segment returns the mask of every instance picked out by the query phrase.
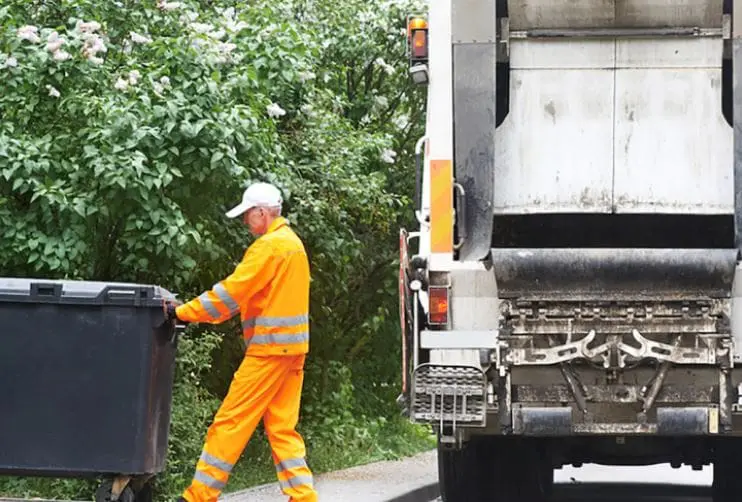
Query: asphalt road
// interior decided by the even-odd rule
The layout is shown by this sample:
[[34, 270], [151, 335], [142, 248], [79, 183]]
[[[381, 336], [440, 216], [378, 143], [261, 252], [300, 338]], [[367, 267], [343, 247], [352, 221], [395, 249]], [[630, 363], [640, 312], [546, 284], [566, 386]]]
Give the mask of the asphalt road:
[[668, 465], [661, 465], [641, 467], [623, 467], [592, 465], [585, 465], [580, 468], [566, 467], [555, 472], [554, 502], [710, 502], [710, 488], [712, 480], [712, 471], [709, 466], [701, 471], [693, 471], [689, 466], [674, 470]]
[[[566, 467], [555, 472], [556, 484], [554, 502], [710, 502], [709, 493], [712, 477], [711, 467], [695, 472], [689, 466], [674, 470], [668, 465], [637, 467], [623, 467], [586, 465], [580, 468]], [[437, 468], [436, 453], [432, 451], [410, 458], [396, 461], [382, 462], [317, 476], [316, 485], [322, 502], [385, 502], [393, 500], [400, 502], [430, 502], [438, 494], [429, 487], [437, 481]], [[276, 484], [272, 484], [226, 495], [221, 499], [225, 502], [285, 502], [286, 498], [281, 495]], [[432, 495], [408, 497], [403, 495], [425, 487], [423, 492]]]
[[711, 467], [707, 467], [700, 471], [694, 471], [689, 467], [674, 469], [667, 465], [661, 465], [637, 467], [626, 467], [591, 465], [586, 465], [580, 468], [564, 468], [555, 472], [555, 479], [559, 484], [555, 490], [555, 500], [562, 502], [592, 501], [611, 502], [710, 502], [710, 488], [713, 476]]
[[[555, 472], [555, 486], [553, 502], [710, 502], [711, 468], [705, 468], [701, 471], [694, 471], [687, 466], [677, 470], [665, 465], [641, 467], [620, 467], [593, 465], [586, 465], [580, 468], [566, 467]], [[437, 501], [437, 463], [435, 450], [409, 458], [393, 461], [380, 462], [316, 476], [315, 483], [322, 502], [428, 502]], [[223, 494], [221, 502], [287, 502], [275, 482], [247, 490]], [[0, 502], [20, 502], [16, 500], [3, 499], [0, 493]]]

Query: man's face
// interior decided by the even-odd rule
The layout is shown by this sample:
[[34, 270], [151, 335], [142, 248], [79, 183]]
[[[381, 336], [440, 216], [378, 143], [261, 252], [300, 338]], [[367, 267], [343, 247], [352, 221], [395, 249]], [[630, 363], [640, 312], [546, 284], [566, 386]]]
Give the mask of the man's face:
[[243, 221], [249, 228], [250, 232], [256, 235], [261, 235], [266, 232], [268, 227], [267, 218], [268, 213], [264, 208], [258, 207], [253, 207], [243, 214]]

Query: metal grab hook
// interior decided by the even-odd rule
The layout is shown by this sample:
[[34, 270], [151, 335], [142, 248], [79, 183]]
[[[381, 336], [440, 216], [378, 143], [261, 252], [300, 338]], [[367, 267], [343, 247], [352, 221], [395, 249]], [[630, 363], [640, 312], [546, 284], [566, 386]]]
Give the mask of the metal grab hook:
[[461, 248], [466, 240], [467, 236], [466, 203], [466, 193], [463, 187], [460, 183], [455, 182], [453, 185], [459, 192], [460, 196], [458, 199], [458, 210], [456, 211], [455, 218], [459, 222], [458, 227], [460, 240], [452, 246], [457, 250]]

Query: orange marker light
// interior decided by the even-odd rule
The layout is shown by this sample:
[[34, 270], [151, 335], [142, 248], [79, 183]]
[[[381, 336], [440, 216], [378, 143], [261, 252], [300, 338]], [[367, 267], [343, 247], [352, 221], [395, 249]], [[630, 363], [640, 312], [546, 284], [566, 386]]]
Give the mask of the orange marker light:
[[444, 287], [430, 286], [428, 291], [429, 295], [429, 322], [432, 324], [447, 324], [448, 320], [448, 288]]
[[408, 34], [411, 34], [413, 30], [428, 30], [428, 24], [426, 20], [422, 18], [411, 18], [408, 24]]

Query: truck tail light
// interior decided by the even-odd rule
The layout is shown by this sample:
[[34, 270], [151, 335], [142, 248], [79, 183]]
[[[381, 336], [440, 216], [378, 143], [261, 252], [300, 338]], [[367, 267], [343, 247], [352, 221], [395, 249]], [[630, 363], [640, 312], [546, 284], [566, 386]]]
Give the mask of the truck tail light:
[[448, 323], [449, 301], [449, 291], [447, 287], [434, 286], [430, 286], [428, 291], [429, 297], [429, 323], [432, 324], [442, 325]]

